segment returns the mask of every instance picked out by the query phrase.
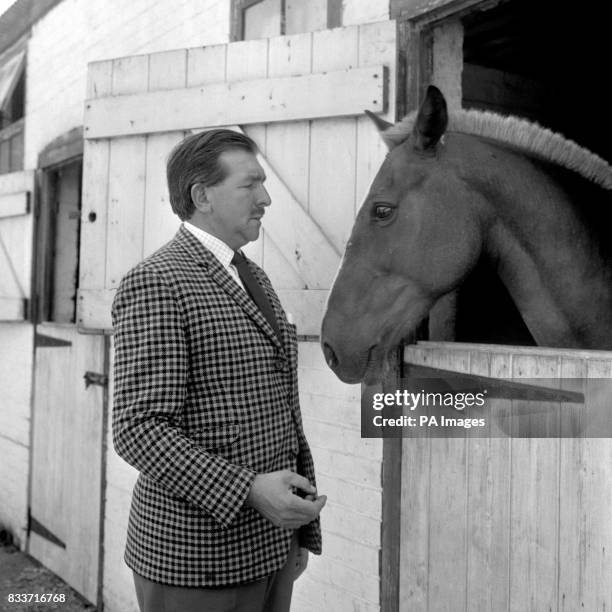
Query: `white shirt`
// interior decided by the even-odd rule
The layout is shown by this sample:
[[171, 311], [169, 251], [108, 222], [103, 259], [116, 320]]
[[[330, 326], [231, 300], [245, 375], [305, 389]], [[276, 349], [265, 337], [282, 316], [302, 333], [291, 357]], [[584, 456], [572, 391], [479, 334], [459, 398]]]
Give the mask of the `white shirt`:
[[200, 243], [210, 251], [238, 284], [243, 289], [245, 289], [235, 266], [230, 263], [234, 255], [234, 251], [223, 241], [209, 233], [186, 221], [183, 222], [185, 227], [192, 235], [198, 239]]

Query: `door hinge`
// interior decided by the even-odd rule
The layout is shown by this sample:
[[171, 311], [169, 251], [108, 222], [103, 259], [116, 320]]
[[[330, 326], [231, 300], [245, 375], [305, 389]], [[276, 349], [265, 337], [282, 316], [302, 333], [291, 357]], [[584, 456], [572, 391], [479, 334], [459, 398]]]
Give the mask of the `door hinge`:
[[87, 388], [91, 385], [96, 385], [104, 387], [108, 386], [108, 376], [104, 374], [88, 371], [84, 374], [85, 386]]

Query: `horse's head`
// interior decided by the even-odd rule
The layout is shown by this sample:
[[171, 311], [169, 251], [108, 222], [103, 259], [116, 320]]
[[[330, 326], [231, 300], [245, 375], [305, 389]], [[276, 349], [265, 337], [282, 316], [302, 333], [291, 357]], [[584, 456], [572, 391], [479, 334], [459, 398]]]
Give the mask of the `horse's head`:
[[480, 255], [481, 233], [477, 212], [474, 206], [477, 197], [462, 179], [462, 171], [445, 145], [441, 143], [448, 121], [446, 102], [438, 89], [431, 86], [415, 120], [412, 133], [403, 139], [394, 134], [392, 124], [376, 121], [390, 150], [371, 187], [368, 195], [358, 214], [337, 276], [330, 294], [322, 327], [321, 339], [327, 363], [344, 382], [374, 382], [380, 379], [388, 356], [405, 338], [411, 335], [439, 298], [456, 287], [473, 267]]

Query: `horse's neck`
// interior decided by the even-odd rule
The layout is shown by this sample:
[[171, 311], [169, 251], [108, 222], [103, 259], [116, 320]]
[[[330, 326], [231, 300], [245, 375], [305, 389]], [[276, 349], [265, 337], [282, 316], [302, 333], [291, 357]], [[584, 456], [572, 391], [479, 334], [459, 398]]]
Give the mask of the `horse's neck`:
[[508, 152], [508, 163], [496, 164], [487, 178], [490, 213], [485, 249], [497, 265], [498, 273], [511, 295], [536, 341], [541, 345], [592, 348], [612, 348], [612, 279], [609, 265], [604, 262], [591, 232], [578, 215], [570, 194], [540, 167]]

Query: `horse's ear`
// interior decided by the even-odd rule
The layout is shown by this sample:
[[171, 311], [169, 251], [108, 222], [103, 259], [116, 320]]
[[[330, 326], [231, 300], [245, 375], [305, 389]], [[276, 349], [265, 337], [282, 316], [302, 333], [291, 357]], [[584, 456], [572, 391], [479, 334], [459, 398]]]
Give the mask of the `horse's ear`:
[[414, 125], [413, 136], [415, 149], [423, 151], [433, 150], [446, 130], [448, 123], [448, 118], [447, 105], [444, 96], [438, 88], [430, 85], [427, 90], [426, 97], [420, 108]]
[[365, 114], [369, 117], [376, 127], [380, 134], [383, 140], [389, 149], [392, 149], [396, 144], [385, 136], [385, 132], [395, 124], [393, 124], [384, 120], [377, 115], [368, 110], [364, 110]]

